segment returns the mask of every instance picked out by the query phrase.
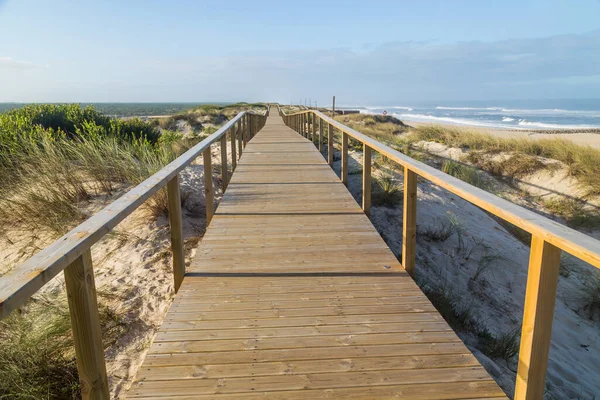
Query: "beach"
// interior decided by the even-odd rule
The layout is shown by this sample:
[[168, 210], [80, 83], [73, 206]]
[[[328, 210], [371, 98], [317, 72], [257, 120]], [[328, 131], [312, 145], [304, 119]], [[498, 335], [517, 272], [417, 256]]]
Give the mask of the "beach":
[[561, 139], [570, 140], [579, 145], [587, 145], [600, 150], [600, 133], [594, 133], [589, 131], [567, 130], [561, 130], [549, 131], [546, 134], [539, 130], [528, 130], [506, 129], [494, 128], [471, 126], [467, 126], [458, 124], [444, 123], [421, 122], [402, 119], [406, 124], [413, 127], [433, 125], [440, 125], [465, 130], [489, 134], [505, 138], [518, 138], [541, 139]]

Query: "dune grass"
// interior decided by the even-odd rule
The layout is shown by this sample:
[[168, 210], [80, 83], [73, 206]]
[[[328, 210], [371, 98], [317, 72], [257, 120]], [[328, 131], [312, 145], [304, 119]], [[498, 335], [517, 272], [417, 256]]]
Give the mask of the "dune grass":
[[422, 141], [430, 141], [442, 143], [451, 147], [465, 148], [472, 152], [477, 151], [488, 153], [496, 153], [505, 152], [512, 153], [517, 157], [502, 165], [498, 173], [509, 174], [521, 174], [538, 169], [542, 167], [540, 163], [528, 156], [537, 156], [561, 161], [568, 166], [570, 174], [578, 179], [587, 190], [589, 195], [600, 195], [600, 151], [589, 146], [582, 146], [565, 139], [544, 139], [534, 140], [523, 138], [504, 138], [483, 133], [448, 127], [429, 125], [425, 125], [412, 129], [410, 136], [410, 142]]
[[[151, 124], [135, 119], [125, 121], [108, 118], [90, 107], [82, 108], [77, 105], [33, 105], [0, 115], [0, 228], [8, 240], [28, 236], [42, 238], [45, 243], [52, 241], [88, 217], [95, 210], [92, 203], [96, 198], [108, 201], [128, 188], [140, 182], [161, 168], [194, 143], [182, 141], [180, 134], [166, 131], [161, 133]], [[22, 307], [0, 322], [0, 398], [80, 398], [79, 387], [66, 294], [39, 293]], [[121, 322], [117, 311], [109, 307], [100, 299], [100, 313], [105, 347], [114, 344], [127, 328]], [[157, 215], [166, 212], [166, 196], [161, 192], [147, 202], [151, 211]], [[107, 302], [115, 298], [113, 292]]]
[[385, 143], [391, 143], [395, 142], [398, 135], [407, 131], [408, 127], [403, 122], [392, 116], [361, 114], [348, 114], [346, 115], [336, 115], [334, 119], [362, 133]]

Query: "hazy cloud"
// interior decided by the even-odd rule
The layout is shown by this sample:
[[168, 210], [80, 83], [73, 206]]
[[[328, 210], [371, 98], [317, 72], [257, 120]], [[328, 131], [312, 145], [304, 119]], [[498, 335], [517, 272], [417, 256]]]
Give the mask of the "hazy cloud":
[[37, 65], [29, 61], [20, 60], [9, 57], [0, 57], [0, 68], [9, 69], [15, 69], [19, 70], [35, 68], [37, 67]]

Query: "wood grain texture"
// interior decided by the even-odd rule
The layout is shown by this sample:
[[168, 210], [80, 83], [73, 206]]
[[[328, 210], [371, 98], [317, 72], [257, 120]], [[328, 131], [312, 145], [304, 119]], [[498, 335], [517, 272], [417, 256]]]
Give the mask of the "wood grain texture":
[[212, 178], [212, 159], [210, 147], [203, 152], [204, 179], [204, 192], [205, 196], [206, 218], [206, 226], [208, 227], [211, 221], [214, 214], [214, 199], [213, 201], [214, 194]]
[[524, 310], [517, 376], [516, 378], [515, 399], [542, 399], [545, 391], [545, 381], [555, 304], [560, 264], [560, 249], [544, 241], [544, 239], [534, 235], [532, 238]]
[[349, 165], [348, 161], [348, 136], [346, 133], [342, 133], [342, 138], [341, 161], [341, 177], [342, 183], [346, 186], [348, 186], [348, 169]]
[[371, 152], [371, 148], [365, 144], [363, 147], [363, 163], [362, 186], [362, 208], [365, 214], [368, 218], [370, 216], [371, 202]]
[[417, 216], [417, 175], [405, 166], [404, 170], [403, 217], [403, 230], [402, 253], [402, 265], [409, 274], [414, 277], [414, 272], [416, 253]]
[[167, 183], [168, 205], [170, 230], [174, 283], [174, 290], [177, 292], [183, 280], [185, 272], [185, 259], [183, 241], [183, 226], [180, 191], [180, 179], [178, 174]]
[[502, 398], [503, 393], [426, 298], [383, 241], [360, 207], [292, 117], [287, 122], [299, 132], [285, 126], [281, 117], [274, 112], [264, 128], [249, 142], [183, 282], [129, 393], [132, 398], [310, 399], [315, 398], [387, 399], [401, 397], [422, 398]]
[[333, 162], [334, 148], [333, 144], [334, 128], [332, 124], [328, 124], [328, 134], [327, 138], [328, 148], [328, 162], [329, 166], [333, 166]]
[[73, 337], [82, 396], [83, 399], [109, 399], [108, 383], [104, 355], [95, 284], [92, 262], [91, 252], [87, 251], [64, 270], [65, 283], [67, 291]]
[[224, 192], [227, 187], [229, 176], [228, 170], [227, 153], [227, 139], [225, 135], [221, 137], [220, 145], [221, 157], [221, 175], [222, 191]]

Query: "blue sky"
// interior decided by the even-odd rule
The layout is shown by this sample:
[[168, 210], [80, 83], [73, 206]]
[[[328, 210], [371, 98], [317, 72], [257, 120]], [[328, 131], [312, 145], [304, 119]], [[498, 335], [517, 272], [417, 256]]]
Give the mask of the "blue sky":
[[326, 105], [334, 93], [345, 104], [449, 100], [477, 100], [600, 97], [600, 0], [479, 1], [311, 1], [294, 2], [272, 1], [214, 1], [97, 0], [0, 0], [0, 101], [78, 102], [99, 101], [265, 101], [296, 102], [309, 97]]

